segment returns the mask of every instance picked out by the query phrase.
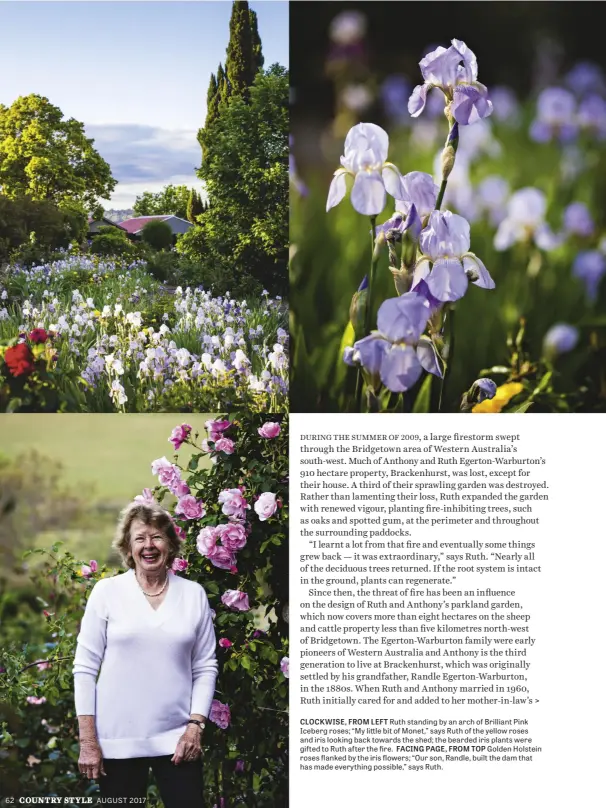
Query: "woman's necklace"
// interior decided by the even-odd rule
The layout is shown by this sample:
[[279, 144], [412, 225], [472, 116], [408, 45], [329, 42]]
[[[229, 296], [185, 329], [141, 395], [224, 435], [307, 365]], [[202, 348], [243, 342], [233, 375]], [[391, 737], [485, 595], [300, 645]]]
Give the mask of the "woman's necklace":
[[139, 586], [144, 595], [148, 597], [157, 597], [161, 595], [167, 587], [168, 583], [168, 574], [167, 574], [165, 582], [161, 589], [156, 593], [149, 593], [145, 591], [139, 582], [137, 575], [135, 574], [136, 579]]

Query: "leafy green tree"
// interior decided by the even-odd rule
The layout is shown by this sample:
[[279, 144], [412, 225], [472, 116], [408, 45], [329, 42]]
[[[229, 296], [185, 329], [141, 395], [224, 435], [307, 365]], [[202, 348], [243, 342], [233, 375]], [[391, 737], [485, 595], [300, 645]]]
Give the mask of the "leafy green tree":
[[249, 101], [234, 97], [208, 132], [214, 146], [206, 155], [198, 176], [205, 181], [210, 208], [201, 218], [200, 224], [179, 238], [177, 249], [192, 258], [250, 275], [274, 294], [285, 292], [287, 283], [288, 219], [288, 135], [289, 126], [288, 99], [289, 84], [287, 70], [275, 64], [266, 72], [260, 72], [251, 88]]
[[183, 219], [187, 219], [187, 207], [190, 194], [190, 189], [184, 185], [175, 186], [169, 183], [162, 191], [154, 193], [146, 191], [140, 196], [138, 196], [133, 206], [133, 212], [135, 216], [169, 215], [173, 215]]
[[172, 246], [173, 240], [173, 234], [169, 225], [165, 222], [161, 220], [152, 220], [143, 227], [141, 234], [142, 240], [151, 247], [156, 250], [162, 250], [167, 249]]
[[262, 52], [262, 45], [258, 29], [258, 21], [256, 12], [250, 9], [250, 18], [251, 34], [252, 48], [253, 68], [255, 77], [258, 71], [263, 68], [264, 62], [264, 58]]
[[196, 224], [198, 218], [204, 211], [204, 203], [203, 203], [199, 193], [194, 189], [192, 189], [188, 203], [187, 214], [187, 219], [194, 224]]
[[230, 22], [230, 37], [227, 50], [226, 65], [226, 72], [229, 83], [229, 96], [245, 96], [255, 77], [255, 57], [253, 53], [253, 36], [250, 11], [247, 0], [234, 0]]
[[27, 197], [20, 197], [12, 199], [0, 194], [0, 264], [5, 262], [25, 245], [34, 262], [44, 260], [52, 252], [58, 249], [67, 247], [71, 242], [82, 242], [85, 238], [87, 230], [87, 216], [77, 203], [60, 208], [48, 201], [35, 201]]
[[26, 196], [36, 201], [48, 201], [60, 206], [65, 202], [78, 202], [88, 211], [97, 204], [98, 198], [108, 198], [116, 184], [108, 164], [93, 147], [94, 140], [86, 137], [83, 124], [72, 118], [64, 119], [62, 111], [45, 97], [32, 94], [20, 97], [9, 107], [0, 104], [0, 188], [3, 194], [10, 198]]

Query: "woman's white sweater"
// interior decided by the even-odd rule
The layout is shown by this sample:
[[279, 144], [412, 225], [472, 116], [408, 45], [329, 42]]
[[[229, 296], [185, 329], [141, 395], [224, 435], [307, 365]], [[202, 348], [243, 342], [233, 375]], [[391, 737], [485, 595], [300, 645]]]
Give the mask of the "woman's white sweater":
[[77, 715], [95, 715], [97, 735], [104, 758], [130, 758], [173, 754], [191, 714], [209, 715], [218, 669], [215, 653], [216, 642], [207, 595], [199, 584], [171, 574], [165, 597], [158, 609], [154, 610], [139, 587], [133, 569], [123, 574], [98, 581], [91, 591], [81, 625], [74, 662], [75, 701]]

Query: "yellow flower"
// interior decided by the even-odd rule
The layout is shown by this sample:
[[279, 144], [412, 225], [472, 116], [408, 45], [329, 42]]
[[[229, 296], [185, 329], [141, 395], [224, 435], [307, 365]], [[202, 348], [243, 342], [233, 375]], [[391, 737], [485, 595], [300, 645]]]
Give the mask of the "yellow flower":
[[472, 409], [472, 413], [499, 413], [508, 404], [510, 400], [524, 389], [522, 384], [517, 382], [507, 383], [498, 387], [494, 398], [485, 400], [475, 405]]

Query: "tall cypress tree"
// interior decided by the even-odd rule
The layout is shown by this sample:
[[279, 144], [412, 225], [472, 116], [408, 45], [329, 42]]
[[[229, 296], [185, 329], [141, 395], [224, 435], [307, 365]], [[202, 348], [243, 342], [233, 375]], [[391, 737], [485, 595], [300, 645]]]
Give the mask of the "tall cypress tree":
[[226, 65], [226, 72], [229, 85], [229, 94], [236, 96], [247, 96], [248, 87], [253, 83], [256, 72], [254, 68], [253, 47], [253, 37], [251, 23], [251, 15], [247, 0], [234, 0], [230, 22], [230, 38], [227, 50]]
[[206, 115], [205, 126], [209, 126], [216, 117], [218, 106], [218, 87], [217, 78], [214, 73], [211, 75], [207, 95], [207, 111]]
[[187, 218], [192, 224], [196, 224], [198, 218], [204, 211], [204, 206], [198, 192], [195, 189], [191, 189], [187, 207]]
[[257, 13], [250, 9], [250, 19], [253, 63], [253, 76], [263, 67], [264, 59], [262, 52], [262, 45], [258, 30], [258, 24]]

